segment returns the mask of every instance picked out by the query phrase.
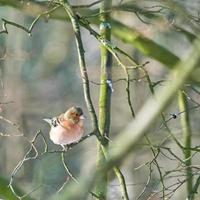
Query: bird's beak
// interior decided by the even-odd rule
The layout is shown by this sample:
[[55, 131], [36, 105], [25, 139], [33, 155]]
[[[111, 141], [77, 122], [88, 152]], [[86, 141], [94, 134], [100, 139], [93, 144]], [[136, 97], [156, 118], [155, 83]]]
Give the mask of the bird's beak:
[[87, 118], [83, 115], [82, 114], [79, 118], [83, 120]]
[[43, 120], [49, 124], [51, 125], [52, 119], [48, 118], [44, 118]]

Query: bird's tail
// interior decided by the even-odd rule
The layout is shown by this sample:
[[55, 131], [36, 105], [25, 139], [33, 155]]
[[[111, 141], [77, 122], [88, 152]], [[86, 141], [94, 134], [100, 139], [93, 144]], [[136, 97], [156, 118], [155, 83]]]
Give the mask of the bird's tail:
[[51, 125], [52, 123], [52, 119], [50, 118], [44, 118], [43, 120], [49, 124]]

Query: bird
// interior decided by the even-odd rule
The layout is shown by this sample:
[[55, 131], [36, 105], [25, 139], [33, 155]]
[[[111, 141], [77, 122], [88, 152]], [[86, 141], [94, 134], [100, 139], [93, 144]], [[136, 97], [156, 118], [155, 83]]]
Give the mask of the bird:
[[48, 118], [42, 119], [46, 122], [51, 126], [49, 134], [50, 136], [50, 138], [54, 144], [61, 145], [64, 150], [66, 150], [64, 145], [68, 145], [75, 142], [79, 141], [83, 135], [84, 131], [84, 126], [83, 121], [85, 118], [83, 114], [83, 112], [81, 108], [77, 106], [72, 106], [74, 107], [69, 108], [66, 112], [59, 115], [58, 117]]

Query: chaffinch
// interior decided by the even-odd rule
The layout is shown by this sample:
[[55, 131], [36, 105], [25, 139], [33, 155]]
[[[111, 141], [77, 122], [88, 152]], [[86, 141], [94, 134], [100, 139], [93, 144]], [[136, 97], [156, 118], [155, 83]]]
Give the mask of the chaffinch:
[[81, 108], [76, 106], [72, 106], [74, 107], [69, 108], [66, 112], [57, 117], [55, 117], [48, 119], [42, 119], [51, 125], [50, 134], [50, 138], [53, 142], [54, 143], [60, 145], [65, 149], [64, 145], [65, 145], [78, 141], [82, 136], [84, 132], [83, 121], [84, 117], [83, 112]]

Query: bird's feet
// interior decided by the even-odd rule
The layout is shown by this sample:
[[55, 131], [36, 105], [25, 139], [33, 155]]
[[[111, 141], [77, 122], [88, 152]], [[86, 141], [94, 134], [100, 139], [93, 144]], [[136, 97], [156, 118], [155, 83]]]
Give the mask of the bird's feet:
[[62, 150], [65, 151], [67, 151], [67, 149], [64, 145], [60, 145], [62, 146]]

